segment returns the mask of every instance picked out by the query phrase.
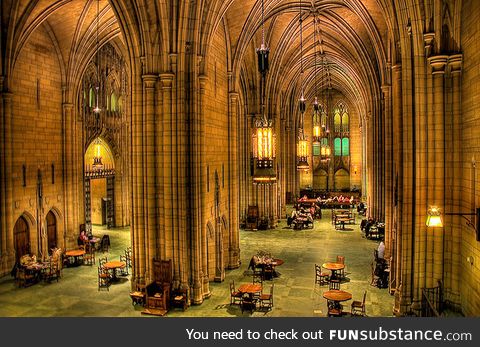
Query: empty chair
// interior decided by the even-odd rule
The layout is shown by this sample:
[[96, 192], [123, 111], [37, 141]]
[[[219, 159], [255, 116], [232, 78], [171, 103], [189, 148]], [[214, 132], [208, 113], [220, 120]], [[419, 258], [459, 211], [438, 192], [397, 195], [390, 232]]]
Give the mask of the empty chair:
[[329, 284], [329, 290], [340, 290], [340, 280], [338, 279], [330, 279]]
[[95, 264], [96, 261], [95, 256], [95, 249], [91, 243], [90, 242], [86, 242], [84, 247], [85, 249], [85, 253], [83, 257], [84, 263], [86, 265], [91, 265]]
[[243, 294], [241, 304], [240, 303], [242, 313], [247, 310], [249, 310], [252, 314], [255, 309], [256, 305], [256, 301], [254, 299], [250, 294], [247, 293]]
[[264, 266], [263, 273], [263, 279], [266, 280], [272, 280], [273, 278], [273, 271], [274, 273], [273, 266], [271, 264], [267, 264]]
[[273, 297], [274, 285], [273, 283], [270, 287], [270, 289], [269, 293], [261, 293], [261, 294], [258, 299], [259, 304], [261, 308], [266, 308], [270, 311], [273, 307]]
[[236, 290], [235, 285], [233, 280], [231, 283], [230, 281], [230, 305], [238, 303], [241, 304], [242, 298], [242, 294], [240, 291]]
[[[337, 254], [337, 258], [336, 262], [341, 264], [345, 265], [345, 257], [343, 256], [338, 256]], [[337, 271], [338, 275], [338, 276], [340, 279], [344, 279], [345, 278], [345, 274], [344, 269], [342, 269]]]
[[372, 261], [371, 266], [371, 281], [370, 285], [375, 286], [377, 286], [379, 281], [379, 276], [376, 274], [375, 267], [374, 263]]
[[45, 271], [44, 276], [44, 280], [49, 282], [55, 279], [58, 283], [60, 276], [61, 278], [61, 274], [58, 261], [51, 259], [48, 267]]
[[125, 267], [121, 268], [119, 268], [119, 275], [122, 276], [127, 276], [129, 275], [127, 259], [126, 256], [120, 255], [119, 258], [120, 261], [125, 263], [126, 265]]
[[329, 277], [330, 277], [328, 273], [322, 272], [322, 269], [320, 265], [315, 264], [315, 284], [323, 285], [328, 283], [329, 281]]
[[109, 251], [110, 243], [109, 235], [103, 235], [100, 244], [100, 248], [102, 251], [103, 252], [107, 252]]
[[100, 292], [100, 289], [105, 288], [108, 290], [111, 282], [111, 276], [109, 272], [103, 267], [99, 266], [98, 269], [98, 289]]
[[132, 268], [132, 251], [131, 247], [127, 247], [126, 251], [125, 249], [126, 265], [127, 267]]
[[352, 316], [365, 316], [365, 303], [367, 291], [365, 289], [362, 301], [353, 301], [351, 305], [351, 312]]
[[134, 283], [134, 291], [130, 292], [130, 296], [132, 300], [132, 305], [142, 305], [142, 307], [145, 303], [145, 299], [146, 295], [145, 290], [146, 292], [146, 286], [145, 281], [143, 278], [139, 277]]
[[331, 317], [341, 317], [343, 313], [343, 308], [341, 304], [335, 301], [329, 300], [327, 302], [328, 316]]
[[258, 283], [262, 284], [263, 280], [263, 272], [262, 268], [254, 267], [254, 268], [252, 276], [252, 283]]

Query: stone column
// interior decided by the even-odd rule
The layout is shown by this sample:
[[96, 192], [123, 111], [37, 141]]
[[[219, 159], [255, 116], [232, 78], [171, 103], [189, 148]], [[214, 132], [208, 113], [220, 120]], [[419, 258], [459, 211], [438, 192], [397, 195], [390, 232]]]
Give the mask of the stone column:
[[63, 248], [65, 249], [69, 247], [69, 243], [75, 240], [75, 236], [78, 231], [73, 221], [74, 206], [81, 203], [84, 203], [84, 199], [74, 202], [74, 191], [76, 186], [73, 175], [74, 171], [75, 162], [73, 161], [75, 148], [74, 147], [74, 132], [75, 120], [73, 114], [73, 104], [69, 103], [63, 103], [63, 142], [64, 146], [63, 151], [64, 168], [63, 166], [64, 212], [64, 229]]
[[206, 164], [203, 151], [205, 147], [205, 130], [206, 125], [205, 118], [206, 116], [204, 112], [205, 108], [205, 103], [206, 85], [208, 81], [208, 77], [202, 74], [199, 78], [199, 113], [201, 114], [199, 124], [198, 124], [200, 133], [199, 140], [200, 146], [203, 150], [200, 153], [199, 174], [201, 178], [199, 187], [201, 199], [201, 203], [200, 210], [201, 208], [200, 222], [199, 220], [201, 230], [200, 239], [200, 246], [199, 244], [201, 255], [199, 261], [201, 261], [200, 268], [200, 276], [202, 300], [211, 296], [209, 285], [208, 253], [208, 239], [206, 221], [206, 217], [207, 213], [205, 200], [206, 194]]
[[142, 76], [143, 84], [143, 130], [142, 134], [143, 140], [143, 149], [142, 153], [143, 163], [142, 167], [143, 171], [144, 182], [143, 189], [144, 227], [145, 253], [145, 257], [148, 265], [158, 254], [158, 248], [156, 242], [157, 225], [156, 222], [156, 183], [155, 157], [155, 93], [156, 95], [155, 87], [158, 77], [156, 74], [146, 74]]
[[[452, 121], [453, 125], [451, 133], [452, 140], [450, 143], [450, 147], [453, 153], [452, 160], [449, 164], [453, 169], [452, 190], [452, 212], [457, 212], [462, 211], [462, 181], [458, 178], [462, 177], [462, 153], [461, 149], [462, 127], [462, 106], [461, 102], [462, 78], [461, 80], [463, 56], [460, 54], [449, 56], [448, 64], [450, 68], [452, 80]], [[463, 279], [460, 277], [462, 260], [461, 249], [461, 243], [462, 223], [463, 220], [461, 216], [453, 216], [451, 227], [452, 232], [451, 243], [451, 268], [444, 271], [449, 273], [450, 281], [449, 287], [451, 292], [449, 300], [458, 306], [460, 303], [460, 284]]]
[[392, 66], [392, 104], [393, 126], [393, 149], [394, 147], [393, 158], [394, 162], [393, 171], [394, 178], [393, 185], [393, 214], [392, 237], [390, 243], [385, 246], [391, 250], [393, 259], [393, 264], [390, 275], [392, 284], [395, 288], [395, 292], [396, 296], [394, 310], [396, 312], [401, 312], [403, 304], [402, 290], [402, 250], [401, 245], [402, 239], [402, 235], [400, 226], [402, 222], [402, 209], [399, 200], [401, 197], [402, 174], [401, 170], [403, 163], [403, 158], [401, 154], [403, 150], [402, 136], [403, 132], [403, 113], [402, 70], [402, 65], [399, 64]]
[[228, 155], [229, 159], [228, 164], [228, 198], [229, 220], [229, 251], [228, 256], [229, 262], [226, 266], [230, 269], [238, 268], [240, 265], [239, 230], [238, 211], [238, 179], [237, 170], [238, 166], [237, 133], [238, 103], [238, 94], [234, 92], [229, 92], [229, 99], [228, 135], [229, 139]]
[[3, 132], [4, 140], [4, 184], [4, 193], [5, 205], [4, 210], [5, 226], [4, 233], [6, 233], [6, 245], [7, 265], [12, 265], [15, 258], [13, 230], [14, 225], [13, 216], [13, 195], [12, 172], [12, 164], [13, 154], [12, 141], [13, 143], [12, 134], [12, 123], [13, 119], [12, 104], [13, 94], [9, 92], [3, 92], [3, 98], [4, 134]]
[[[393, 133], [391, 107], [391, 86], [385, 84], [382, 89], [384, 100], [384, 119], [385, 119], [383, 132], [385, 140], [385, 144], [384, 148], [385, 154], [385, 170], [384, 174], [385, 180], [385, 244], [391, 246], [391, 237], [393, 218], [393, 187], [394, 183], [393, 164]], [[391, 254], [391, 248], [386, 246], [385, 253], [385, 259], [389, 258]]]
[[[434, 123], [432, 128], [429, 130], [433, 136], [434, 146], [434, 165], [435, 169], [434, 176], [429, 178], [434, 187], [434, 199], [431, 203], [439, 207], [445, 206], [445, 184], [444, 180], [445, 176], [445, 150], [444, 146], [445, 136], [445, 121], [444, 98], [444, 78], [445, 68], [448, 58], [447, 56], [435, 56], [428, 59], [432, 68], [433, 80], [433, 95], [434, 107], [432, 111]], [[436, 286], [438, 281], [443, 281], [444, 242], [444, 228], [433, 228], [434, 237], [433, 244], [433, 281], [432, 285]]]

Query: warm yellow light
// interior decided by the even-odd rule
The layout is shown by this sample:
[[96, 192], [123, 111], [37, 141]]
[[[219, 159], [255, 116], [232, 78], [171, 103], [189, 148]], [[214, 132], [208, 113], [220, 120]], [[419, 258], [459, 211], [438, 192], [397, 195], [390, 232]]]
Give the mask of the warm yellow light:
[[313, 134], [314, 138], [319, 139], [320, 137], [321, 129], [320, 125], [315, 125], [313, 129]]
[[99, 157], [101, 156], [101, 148], [100, 144], [96, 144], [96, 156]]
[[427, 214], [427, 219], [426, 223], [427, 227], [443, 227], [443, 222], [441, 218], [441, 213], [438, 207], [434, 206], [432, 206], [428, 209]]
[[303, 139], [304, 140], [299, 140], [297, 149], [297, 153], [298, 157], [307, 157], [308, 155], [308, 143], [307, 141]]

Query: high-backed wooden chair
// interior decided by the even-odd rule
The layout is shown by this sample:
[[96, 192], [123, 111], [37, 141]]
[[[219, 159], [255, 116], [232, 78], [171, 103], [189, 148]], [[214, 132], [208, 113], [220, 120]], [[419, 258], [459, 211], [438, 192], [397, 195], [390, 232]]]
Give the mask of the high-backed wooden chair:
[[242, 300], [242, 293], [235, 288], [235, 284], [233, 280], [230, 283], [230, 305], [238, 303], [239, 304], [241, 304]]
[[259, 304], [261, 308], [266, 308], [270, 311], [273, 307], [273, 299], [274, 285], [273, 283], [270, 287], [270, 289], [269, 293], [262, 293], [259, 298]]
[[246, 223], [247, 229], [255, 230], [258, 228], [259, 212], [258, 206], [254, 205], [248, 207], [247, 218]]
[[172, 279], [172, 260], [158, 260], [154, 259], [152, 268], [153, 276], [153, 280], [146, 288], [146, 308], [160, 311], [164, 313], [168, 311], [170, 300], [170, 294]]
[[352, 316], [365, 316], [365, 303], [367, 291], [366, 290], [364, 291], [363, 300], [361, 301], [353, 301], [351, 305], [351, 312]]
[[[346, 257], [337, 255], [336, 262], [341, 264], [345, 265], [345, 258]], [[345, 278], [345, 273], [344, 269], [341, 269], [337, 271], [338, 276], [341, 280]]]
[[328, 284], [330, 277], [330, 276], [328, 273], [322, 272], [322, 269], [320, 265], [316, 264], [315, 265], [315, 284], [324, 285], [324, 284]]

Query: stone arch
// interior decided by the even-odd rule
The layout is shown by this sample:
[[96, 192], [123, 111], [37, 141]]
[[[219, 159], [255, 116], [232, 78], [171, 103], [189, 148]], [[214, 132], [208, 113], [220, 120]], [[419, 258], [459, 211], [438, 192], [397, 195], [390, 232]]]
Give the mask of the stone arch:
[[348, 171], [344, 169], [340, 169], [335, 172], [334, 177], [334, 189], [338, 191], [347, 190], [351, 189], [350, 188], [350, 175]]
[[34, 252], [32, 245], [32, 242], [35, 246], [36, 234], [36, 220], [29, 212], [25, 211], [16, 219], [12, 232], [13, 236], [13, 243], [16, 261], [18, 262], [21, 256]]

